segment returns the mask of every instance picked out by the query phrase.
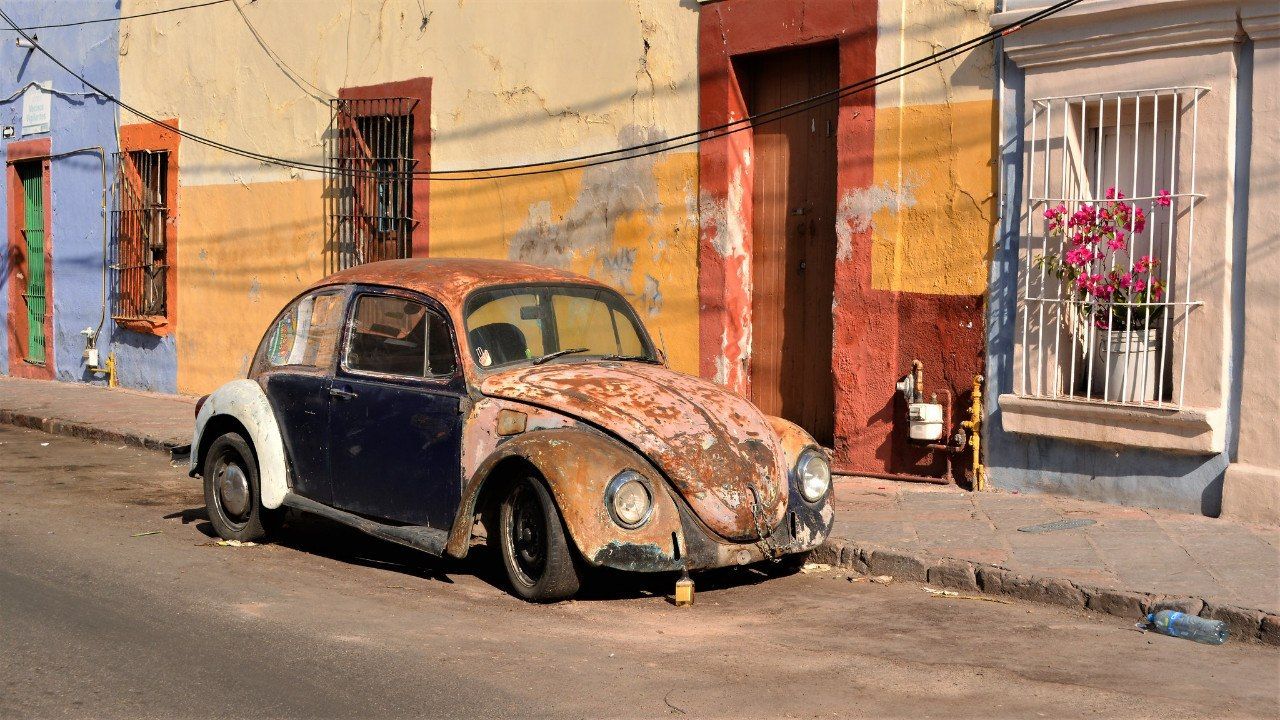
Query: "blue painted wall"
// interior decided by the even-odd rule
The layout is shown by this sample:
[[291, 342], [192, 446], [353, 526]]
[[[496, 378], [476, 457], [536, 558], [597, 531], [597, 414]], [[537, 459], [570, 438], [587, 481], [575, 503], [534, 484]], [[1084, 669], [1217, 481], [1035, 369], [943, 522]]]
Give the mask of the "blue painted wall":
[[[51, 226], [53, 266], [53, 361], [58, 380], [105, 383], [105, 377], [87, 372], [82, 355], [85, 344], [82, 330], [102, 326], [99, 344], [104, 362], [108, 351], [116, 353], [120, 385], [165, 392], [176, 392], [176, 351], [173, 335], [160, 338], [119, 330], [108, 316], [103, 323], [103, 188], [101, 160], [95, 150], [51, 160], [51, 198], [46, 198], [46, 211], [52, 213]], [[31, 82], [52, 81], [51, 133], [26, 136], [16, 135], [12, 141], [51, 137], [54, 156], [90, 146], [105, 147], [108, 185], [113, 177], [111, 154], [116, 151], [117, 107], [110, 101], [92, 94], [90, 90], [37, 51], [15, 47], [16, 34], [0, 20], [0, 100], [16, 92], [18, 97], [0, 104], [0, 125], [11, 126], [21, 133], [22, 88]], [[119, 94], [118, 51], [118, 21], [33, 31], [41, 45], [60, 60], [110, 94]], [[74, 2], [24, 0], [5, 2], [3, 8], [21, 27], [49, 24], [119, 15], [116, 1]], [[0, 371], [8, 373], [8, 331], [0, 341]], [[0, 318], [7, 317], [8, 289], [0, 286]], [[0, 198], [0, 217], [8, 218], [7, 198]], [[0, 154], [11, 140], [0, 140]]]
[[1000, 148], [1001, 222], [992, 255], [987, 326], [987, 384], [985, 402], [990, 411], [985, 427], [985, 457], [991, 485], [1002, 489], [1054, 493], [1135, 506], [1171, 509], [1214, 516], [1219, 513], [1223, 475], [1228, 461], [1226, 455], [1203, 456], [1183, 455], [1132, 448], [1116, 448], [1003, 432], [998, 395], [1013, 392], [1014, 329], [1017, 316], [1018, 237], [1024, 198], [1022, 168], [1025, 155], [1021, 140], [1025, 105], [1023, 74], [1011, 61], [1004, 60], [1000, 123], [1005, 144]]

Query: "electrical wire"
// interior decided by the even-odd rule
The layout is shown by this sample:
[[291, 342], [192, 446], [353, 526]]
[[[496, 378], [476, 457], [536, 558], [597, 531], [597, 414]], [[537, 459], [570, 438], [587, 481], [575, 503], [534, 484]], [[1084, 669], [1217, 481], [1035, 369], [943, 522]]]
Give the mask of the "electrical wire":
[[[917, 72], [1005, 36], [1078, 4], [1081, 0], [1065, 0], [1032, 13], [1024, 18], [884, 73], [799, 101], [717, 126], [697, 130], [674, 137], [613, 150], [536, 163], [455, 170], [409, 171], [408, 175], [429, 177], [443, 181], [455, 181], [517, 177], [585, 168], [647, 156], [697, 144], [779, 120], [823, 104], [835, 101]], [[17, 26], [4, 10], [0, 10], [0, 17], [56, 65], [122, 108], [141, 118], [195, 142], [242, 157], [277, 166], [326, 174], [369, 175], [374, 173], [360, 170], [337, 170], [326, 165], [277, 157], [234, 146], [174, 127], [114, 97], [68, 67]]]
[[[687, 147], [777, 121], [876, 87], [928, 68], [1009, 34], [1079, 3], [1084, 0], [1065, 0], [1018, 21], [895, 69], [833, 90], [721, 125], [690, 132], [685, 134], [629, 147], [546, 162], [465, 170], [438, 170], [426, 173], [436, 180], [471, 180], [519, 177], [586, 168], [647, 156]], [[509, 170], [522, 170], [526, 168], [541, 168], [517, 172], [503, 172]], [[454, 174], [468, 174], [462, 178], [446, 177]], [[617, 157], [606, 157], [622, 153], [633, 153]], [[595, 158], [589, 162], [575, 162]]]
[[[796, 109], [802, 111], [905, 76], [932, 66], [1023, 28], [1077, 4], [1083, 0], [1063, 0], [1027, 16], [1023, 20], [1006, 25], [880, 74], [807, 98], [719, 125], [700, 129], [680, 135], [618, 149], [569, 157], [555, 160], [460, 170], [433, 170], [431, 175], [475, 174], [563, 164], [651, 148], [739, 126], [743, 129], [797, 114], [785, 111]], [[687, 146], [689, 142], [663, 149], [665, 150]], [[778, 113], [784, 113], [775, 118], [761, 120]], [[724, 136], [713, 135], [705, 139]]]
[[0, 104], [5, 104], [13, 101], [24, 95], [28, 89], [35, 87], [52, 94], [64, 97], [100, 97], [99, 93], [91, 92], [74, 92], [62, 91], [52, 87], [46, 87], [35, 81], [31, 81], [15, 91], [9, 96], [4, 98], [0, 98]]
[[284, 75], [308, 96], [327, 107], [329, 106], [329, 100], [338, 98], [337, 96], [320, 88], [307, 80], [284, 61], [266, 42], [252, 23], [237, 0], [230, 0], [249, 31], [264, 52]]
[[206, 2], [152, 11], [130, 15], [84, 20], [64, 23], [30, 26], [19, 28], [26, 31], [70, 27], [106, 22], [110, 22], [157, 15], [221, 4], [231, 0], [211, 0]]

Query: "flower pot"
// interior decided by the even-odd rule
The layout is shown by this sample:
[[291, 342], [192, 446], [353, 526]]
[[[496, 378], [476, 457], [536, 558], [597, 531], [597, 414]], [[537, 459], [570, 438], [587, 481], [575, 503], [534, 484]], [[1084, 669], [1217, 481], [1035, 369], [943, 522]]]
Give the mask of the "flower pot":
[[1161, 371], [1160, 362], [1160, 335], [1157, 327], [1145, 330], [1095, 330], [1097, 340], [1092, 361], [1092, 396], [1115, 402], [1147, 402], [1155, 400]]

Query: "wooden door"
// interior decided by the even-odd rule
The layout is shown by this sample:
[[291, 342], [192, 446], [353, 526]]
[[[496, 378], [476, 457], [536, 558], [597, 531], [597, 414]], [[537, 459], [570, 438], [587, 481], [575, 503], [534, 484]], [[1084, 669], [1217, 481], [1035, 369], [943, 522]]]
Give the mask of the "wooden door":
[[[752, 353], [750, 367], [751, 399], [765, 412], [791, 420], [810, 432], [818, 442], [831, 447], [834, 427], [834, 395], [832, 365], [834, 266], [836, 251], [836, 104], [832, 101], [769, 123], [757, 123], [754, 132]], [[838, 85], [838, 58], [836, 45], [822, 45], [751, 57], [738, 64], [749, 112], [758, 114], [835, 89]]]
[[48, 295], [45, 244], [44, 178], [40, 161], [18, 163], [17, 172], [22, 184], [22, 212], [18, 228], [21, 238], [15, 262], [16, 276], [22, 279], [21, 296], [24, 306], [21, 310], [18, 336], [22, 360], [35, 365], [43, 365], [47, 362], [46, 351], [45, 323], [48, 306]]

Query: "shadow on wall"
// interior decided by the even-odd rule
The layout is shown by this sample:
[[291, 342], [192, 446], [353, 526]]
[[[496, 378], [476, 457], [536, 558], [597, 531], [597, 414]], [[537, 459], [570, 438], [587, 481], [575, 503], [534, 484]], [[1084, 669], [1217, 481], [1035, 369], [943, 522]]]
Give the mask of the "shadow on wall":
[[1183, 455], [1139, 448], [1116, 448], [1010, 433], [997, 429], [1002, 419], [999, 409], [988, 416], [987, 457], [999, 459], [996, 464], [988, 463], [988, 475], [992, 485], [1004, 489], [1058, 494], [1123, 505], [1165, 509], [1216, 517], [1220, 514], [1224, 474], [1228, 463], [1226, 455]]

